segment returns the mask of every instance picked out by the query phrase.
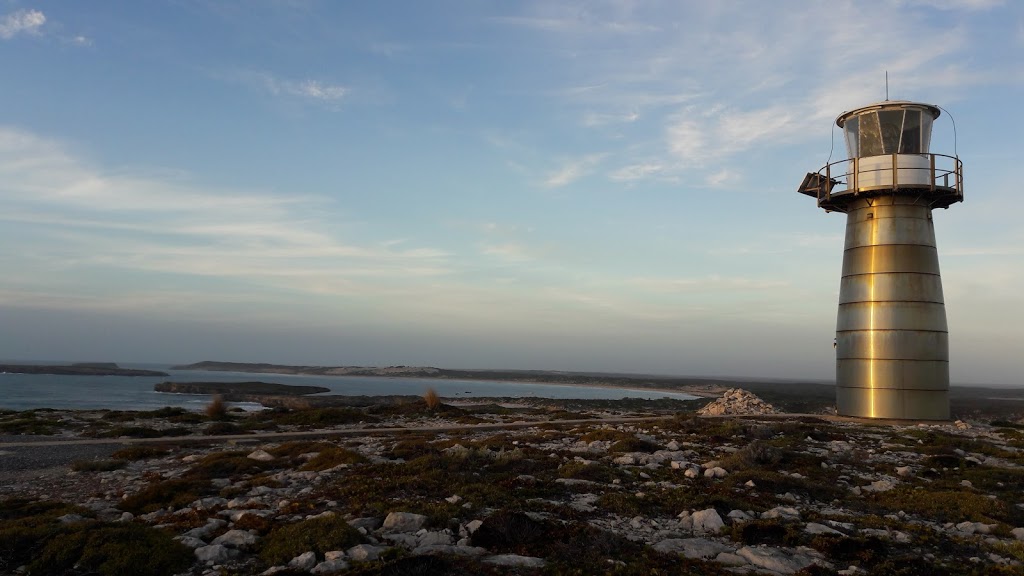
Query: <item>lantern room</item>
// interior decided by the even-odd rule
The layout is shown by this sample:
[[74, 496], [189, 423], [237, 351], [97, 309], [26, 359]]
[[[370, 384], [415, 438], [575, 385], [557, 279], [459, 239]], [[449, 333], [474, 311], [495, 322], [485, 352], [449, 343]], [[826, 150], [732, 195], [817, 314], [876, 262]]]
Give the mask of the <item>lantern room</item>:
[[940, 110], [932, 105], [901, 101], [887, 101], [847, 112], [837, 118], [836, 123], [843, 131], [849, 158], [863, 158], [894, 154], [929, 154], [931, 134], [933, 121], [940, 115]]
[[932, 153], [930, 149], [933, 123], [940, 116], [940, 109], [935, 105], [906, 101], [884, 101], [845, 112], [836, 119], [836, 126], [841, 127], [848, 154], [846, 159], [830, 163], [816, 173], [808, 173], [798, 191], [817, 198], [819, 207], [832, 211], [846, 212], [849, 203], [863, 196], [902, 194], [926, 197], [931, 208], [946, 207], [963, 199], [962, 165], [958, 157]]

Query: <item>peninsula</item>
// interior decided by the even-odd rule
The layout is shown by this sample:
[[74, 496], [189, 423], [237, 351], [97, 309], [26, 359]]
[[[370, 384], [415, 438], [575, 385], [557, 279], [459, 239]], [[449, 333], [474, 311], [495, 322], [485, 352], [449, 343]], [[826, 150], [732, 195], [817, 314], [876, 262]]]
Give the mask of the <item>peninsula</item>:
[[126, 376], [162, 377], [169, 376], [166, 372], [152, 370], [123, 368], [114, 363], [76, 363], [68, 365], [4, 364], [0, 364], [0, 373], [19, 374], [50, 375], [86, 376]]

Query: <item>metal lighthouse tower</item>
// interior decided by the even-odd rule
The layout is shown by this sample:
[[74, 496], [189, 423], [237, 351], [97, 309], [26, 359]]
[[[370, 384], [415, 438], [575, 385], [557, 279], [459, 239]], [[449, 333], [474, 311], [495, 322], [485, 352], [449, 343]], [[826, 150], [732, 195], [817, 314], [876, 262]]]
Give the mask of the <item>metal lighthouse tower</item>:
[[836, 404], [839, 415], [873, 418], [940, 420], [949, 418], [949, 372], [948, 333], [932, 214], [934, 208], [945, 208], [963, 200], [962, 164], [958, 157], [929, 153], [932, 123], [941, 113], [935, 105], [903, 101], [884, 101], [841, 114], [835, 122], [843, 131], [849, 158], [826, 165], [816, 173], [808, 173], [798, 191], [816, 198], [820, 209], [847, 214], [847, 219], [836, 336]]

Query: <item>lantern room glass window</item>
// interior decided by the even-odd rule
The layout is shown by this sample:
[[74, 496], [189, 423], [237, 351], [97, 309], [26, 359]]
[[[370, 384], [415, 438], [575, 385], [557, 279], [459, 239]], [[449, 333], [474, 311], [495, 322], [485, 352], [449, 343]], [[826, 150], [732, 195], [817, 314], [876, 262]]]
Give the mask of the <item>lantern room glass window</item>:
[[929, 152], [933, 116], [920, 109], [906, 108], [902, 109], [874, 110], [846, 119], [843, 126], [847, 149], [851, 157], [867, 157], [897, 153], [904, 154], [925, 154]]

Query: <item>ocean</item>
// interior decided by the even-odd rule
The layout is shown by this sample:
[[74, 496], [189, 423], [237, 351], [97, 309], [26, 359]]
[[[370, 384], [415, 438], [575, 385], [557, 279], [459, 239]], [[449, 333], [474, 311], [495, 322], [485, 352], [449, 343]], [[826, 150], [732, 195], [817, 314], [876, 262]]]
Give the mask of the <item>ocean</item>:
[[[171, 370], [165, 365], [121, 364], [126, 368], [142, 368], [167, 372], [171, 376], [163, 377], [84, 376], [0, 374], [0, 408], [18, 410], [42, 408], [72, 409], [152, 410], [167, 406], [201, 410], [209, 403], [210, 396], [161, 393], [153, 391], [154, 384], [166, 381], [189, 382], [225, 382], [258, 381], [284, 384], [322, 386], [331, 390], [326, 394], [349, 395], [421, 395], [431, 387], [442, 397], [463, 400], [479, 397], [531, 397], [565, 399], [617, 399], [628, 398], [651, 399], [670, 398], [684, 400], [696, 398], [687, 394], [645, 389], [631, 389], [488, 381], [342, 376], [338, 377]], [[259, 409], [258, 405], [241, 403], [241, 408]]]

